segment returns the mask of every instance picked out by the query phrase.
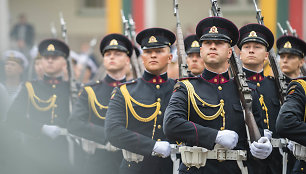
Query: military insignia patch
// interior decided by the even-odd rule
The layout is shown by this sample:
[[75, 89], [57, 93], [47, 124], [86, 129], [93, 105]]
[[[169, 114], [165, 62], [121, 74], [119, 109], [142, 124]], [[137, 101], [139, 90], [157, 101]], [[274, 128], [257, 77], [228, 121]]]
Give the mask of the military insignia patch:
[[47, 51], [55, 51], [55, 48], [53, 44], [49, 44], [48, 48], [47, 46]]
[[157, 37], [151, 36], [149, 39], [148, 43], [154, 43], [158, 42], [156, 38]]
[[211, 26], [209, 33], [218, 33], [218, 31], [217, 27], [213, 26], [212, 28]]
[[199, 42], [195, 40], [195, 41], [192, 42], [191, 47], [194, 47], [192, 48], [196, 47], [200, 47]]
[[292, 48], [292, 46], [290, 42], [288, 41], [284, 44], [283, 48]]
[[116, 89], [115, 88], [112, 92], [110, 100], [111, 99], [113, 99], [116, 93]]
[[257, 35], [255, 31], [251, 31], [248, 37], [257, 37]]
[[295, 91], [295, 89], [297, 85], [293, 85], [293, 87], [292, 85], [288, 91], [288, 95], [293, 94]]

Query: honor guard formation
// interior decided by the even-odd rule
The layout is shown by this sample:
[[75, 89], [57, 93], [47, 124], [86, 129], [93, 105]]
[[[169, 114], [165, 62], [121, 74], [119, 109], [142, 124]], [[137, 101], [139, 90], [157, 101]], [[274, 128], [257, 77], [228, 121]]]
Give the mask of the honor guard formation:
[[[1, 131], [2, 140], [0, 173], [7, 174], [218, 174], [295, 174], [306, 173], [306, 81], [304, 65], [304, 59], [306, 52], [306, 42], [294, 35], [285, 33], [277, 39], [268, 27], [264, 26], [262, 21], [246, 24], [239, 29], [234, 23], [225, 17], [219, 17], [220, 10], [217, 6], [217, 1], [212, 1], [214, 16], [206, 17], [194, 25], [195, 33], [183, 37], [179, 20], [177, 17], [177, 34], [165, 28], [147, 28], [134, 35], [113, 33], [104, 36], [96, 47], [96, 39], [83, 48], [92, 51], [85, 51], [79, 54], [69, 49], [66, 36], [63, 40], [54, 38], [43, 39], [32, 53], [26, 53], [22, 50], [7, 50], [2, 55], [3, 74], [4, 80], [0, 83]], [[173, 61], [178, 61], [176, 79], [171, 78]], [[271, 63], [272, 75], [265, 75], [264, 66], [267, 61]], [[99, 48], [101, 60], [91, 54], [95, 47]], [[125, 27], [126, 32], [135, 33], [131, 28]], [[28, 26], [29, 38], [34, 29]], [[67, 35], [63, 19], [63, 36]], [[31, 45], [33, 41], [29, 40], [27, 44]], [[17, 27], [14, 35], [18, 36]], [[98, 61], [103, 62], [99, 67]], [[28, 59], [31, 54], [34, 58]]]

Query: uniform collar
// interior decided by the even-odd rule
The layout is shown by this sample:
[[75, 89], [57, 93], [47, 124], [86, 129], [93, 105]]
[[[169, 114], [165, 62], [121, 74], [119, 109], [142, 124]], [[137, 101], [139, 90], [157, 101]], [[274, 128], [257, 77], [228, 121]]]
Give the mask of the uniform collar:
[[255, 82], [259, 82], [263, 80], [264, 79], [264, 75], [263, 71], [262, 71], [258, 73], [254, 71], [250, 70], [246, 68], [243, 68], [243, 70], [246, 74], [246, 78], [251, 81]]
[[62, 76], [56, 77], [52, 77], [45, 75], [44, 74], [43, 80], [48, 83], [53, 85], [54, 84], [58, 84], [63, 81]]
[[142, 78], [146, 81], [150, 83], [157, 84], [165, 83], [168, 79], [167, 73], [166, 72], [160, 75], [154, 75], [146, 71], [145, 70]]
[[285, 80], [285, 82], [289, 84], [292, 80], [293, 79], [289, 77], [285, 75], [284, 74]]
[[227, 83], [229, 80], [229, 76], [228, 71], [225, 72], [220, 74], [210, 71], [206, 69], [205, 69], [203, 73], [202, 74], [202, 78], [207, 81], [214, 84], [220, 84]]
[[105, 78], [104, 79], [105, 82], [110, 86], [116, 87], [117, 86], [121, 83], [122, 83], [126, 82], [126, 78], [125, 77], [121, 80], [116, 80], [107, 74]]

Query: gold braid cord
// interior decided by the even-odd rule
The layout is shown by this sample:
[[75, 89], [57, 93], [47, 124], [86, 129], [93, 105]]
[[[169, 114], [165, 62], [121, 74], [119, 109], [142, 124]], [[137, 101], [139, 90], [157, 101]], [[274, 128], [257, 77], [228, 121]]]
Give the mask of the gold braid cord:
[[[57, 106], [55, 103], [56, 101], [57, 96], [56, 95], [52, 95], [48, 100], [43, 100], [36, 96], [32, 85], [30, 82], [26, 82], [25, 85], [27, 89], [28, 93], [28, 96], [32, 104], [37, 110], [42, 111], [47, 111], [51, 109], [52, 109], [51, 114], [51, 123], [55, 122], [54, 121], [55, 115], [54, 111]], [[37, 104], [36, 99], [39, 103], [43, 103], [48, 104], [49, 102], [49, 105], [45, 107], [41, 107]]]
[[108, 109], [108, 106], [105, 106], [99, 103], [93, 90], [90, 86], [86, 86], [88, 87], [85, 87], [85, 89], [88, 94], [88, 102], [91, 107], [92, 110], [97, 117], [101, 119], [105, 119], [105, 117], [101, 116], [97, 110], [96, 105], [98, 106], [100, 110], [104, 109]]
[[[304, 80], [298, 79], [296, 80], [292, 80], [301, 84], [304, 90], [306, 96], [306, 82]], [[304, 118], [304, 123], [306, 120], [306, 105], [305, 107], [305, 111]]]
[[261, 94], [259, 99], [260, 103], [260, 104], [263, 108], [264, 112], [265, 110], [266, 116], [266, 122], [268, 130], [269, 128], [269, 120], [268, 109], [265, 104], [263, 95]]
[[[31, 83], [30, 82], [26, 82], [25, 85], [27, 89], [28, 93], [28, 96], [31, 102], [36, 109], [42, 111], [46, 111], [50, 109], [55, 107], [56, 105], [55, 106], [56, 99], [56, 95], [52, 95], [48, 100], [43, 100], [39, 98], [39, 97], [35, 95], [33, 87]], [[40, 103], [50, 103], [49, 105], [45, 107], [41, 107], [37, 104], [35, 100], [36, 100]]]
[[[160, 101], [158, 101], [152, 104], [148, 105], [141, 103], [137, 101], [133, 98], [130, 95], [126, 87], [126, 84], [125, 84], [121, 86], [120, 89], [123, 95], [125, 100], [126, 110], [126, 129], [128, 126], [128, 108], [132, 114], [138, 121], [143, 122], [149, 122], [153, 120], [154, 118], [154, 125], [152, 138], [152, 140], [155, 132], [156, 123], [157, 119], [157, 116], [160, 110], [161, 106]], [[142, 107], [147, 108], [151, 108], [156, 107], [156, 109], [154, 113], [150, 116], [146, 118], [141, 117], [137, 114], [132, 105], [132, 102]]]
[[[223, 119], [223, 126], [219, 129], [223, 130], [225, 127], [225, 116], [224, 105], [224, 101], [225, 100], [221, 99], [219, 104], [216, 105], [210, 104], [202, 100], [196, 93], [193, 86], [192, 85], [188, 80], [183, 80], [182, 83], [184, 83], [187, 88], [188, 94], [188, 118], [189, 120], [190, 102], [189, 102], [190, 100], [196, 112], [202, 119], [207, 120], [213, 120], [217, 118], [220, 114]], [[219, 109], [214, 115], [208, 116], [201, 112], [197, 105], [195, 98], [202, 103], [203, 106], [207, 106], [212, 108], [216, 108], [219, 107]]]

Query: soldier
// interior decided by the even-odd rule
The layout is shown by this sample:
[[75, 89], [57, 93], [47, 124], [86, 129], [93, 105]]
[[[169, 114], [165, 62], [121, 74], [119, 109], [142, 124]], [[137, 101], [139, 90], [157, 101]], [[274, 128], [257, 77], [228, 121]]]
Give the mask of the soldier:
[[[306, 102], [305, 93], [305, 77], [293, 80], [288, 86], [287, 95], [286, 99], [280, 110], [276, 123], [276, 130], [280, 136], [296, 142], [302, 145], [302, 146], [306, 146], [305, 131], [306, 130], [305, 123], [305, 100]], [[294, 65], [289, 62], [294, 61], [294, 59], [303, 59], [306, 52], [306, 43], [298, 38], [290, 36], [284, 36], [277, 40], [277, 46], [279, 50], [280, 55], [284, 54], [284, 62], [288, 62], [288, 64], [288, 66], [285, 66], [287, 70], [291, 69]], [[297, 160], [294, 166], [292, 173], [305, 173], [306, 166], [306, 162]], [[289, 147], [293, 144], [290, 141], [288, 146], [290, 150], [294, 150]], [[297, 72], [298, 67], [295, 67]]]
[[17, 97], [13, 103], [8, 113], [8, 121], [11, 126], [27, 134], [25, 154], [24, 159], [27, 165], [25, 170], [29, 170], [24, 173], [26, 173], [68, 173], [70, 169], [68, 158], [67, 142], [65, 137], [59, 136], [66, 126], [69, 113], [69, 83], [62, 80], [62, 71], [67, 65], [66, 61], [69, 55], [69, 47], [62, 41], [54, 39], [45, 39], [39, 45], [39, 52], [42, 57], [42, 65], [45, 73], [43, 79], [25, 83]]
[[142, 57], [143, 63], [146, 70], [141, 78], [128, 82], [114, 89], [110, 102], [106, 118], [106, 129], [107, 137], [111, 143], [115, 146], [125, 150], [127, 154], [136, 153], [137, 158], [140, 156], [144, 157], [142, 162], [131, 160], [127, 158], [123, 159], [120, 169], [120, 173], [129, 174], [167, 174], [172, 173], [172, 162], [169, 157], [170, 151], [170, 145], [162, 130], [164, 113], [165, 109], [168, 104], [175, 81], [167, 78], [167, 69], [168, 65], [171, 61], [172, 57], [170, 50], [171, 45], [175, 42], [175, 35], [171, 32], [165, 29], [159, 28], [150, 28], [142, 31], [137, 35], [136, 40], [143, 50]]
[[196, 35], [190, 35], [184, 39], [184, 43], [185, 49], [187, 56], [187, 62], [188, 68], [190, 72], [189, 75], [190, 77], [195, 76], [201, 75], [205, 67], [204, 61], [202, 57], [200, 55], [200, 49], [199, 40]]
[[281, 70], [284, 74], [288, 83], [289, 83], [291, 79], [294, 79], [302, 75], [300, 69], [303, 65], [304, 63], [304, 59], [303, 46], [305, 43], [304, 41], [296, 37], [292, 36], [281, 36], [277, 41], [278, 54], [280, 55], [280, 66]]
[[277, 92], [278, 91], [276, 86], [273, 77], [265, 77], [264, 75], [263, 68], [265, 60], [268, 59], [269, 54], [269, 50], [273, 47], [274, 42], [274, 38], [272, 32], [266, 27], [262, 25], [258, 24], [248, 24], [239, 29], [240, 36], [237, 45], [240, 50], [240, 58], [242, 62], [244, 68], [243, 69], [246, 74], [246, 78], [248, 79], [248, 83], [249, 87], [253, 89], [257, 89], [260, 96], [259, 101], [262, 108], [264, 118], [262, 119], [264, 122], [264, 136], [270, 139], [273, 137], [272, 145], [277, 148], [274, 148], [271, 155], [265, 160], [261, 161], [258, 165], [263, 165], [259, 168], [262, 170], [262, 173], [271, 173], [278, 174], [282, 172], [282, 157], [279, 151], [279, 147], [280, 139], [274, 139], [279, 137], [275, 130], [275, 124], [278, 114], [280, 107], [280, 103]]
[[[237, 88], [233, 80], [229, 78], [228, 69], [228, 59], [231, 57], [232, 51], [231, 47], [235, 45], [239, 37], [239, 33], [237, 27], [230, 21], [226, 19], [218, 17], [210, 17], [204, 19], [197, 24], [196, 32], [201, 44], [200, 53], [204, 60], [205, 64], [205, 69], [201, 76], [182, 79], [176, 85], [172, 96], [166, 111], [164, 121], [164, 131], [167, 137], [172, 140], [181, 141], [189, 146], [197, 146], [212, 150], [215, 145], [222, 146], [226, 149], [234, 149], [234, 154], [236, 150], [248, 150], [247, 134], [245, 126], [244, 117]], [[190, 173], [227, 173], [236, 174], [246, 170], [243, 166], [242, 161], [236, 156], [231, 156], [231, 160], [219, 160], [217, 152], [214, 159], [207, 160], [205, 167], [188, 167], [182, 163], [179, 169], [181, 174]], [[260, 159], [264, 159], [270, 154], [272, 147], [269, 141], [266, 137], [261, 137], [257, 142], [253, 142], [250, 147], [253, 156]], [[259, 104], [254, 98], [253, 107], [254, 117], [260, 118]], [[215, 148], [216, 152], [223, 149]]]
[[[113, 89], [115, 87], [120, 83], [125, 82], [126, 73], [124, 68], [129, 65], [130, 57], [133, 51], [132, 45], [128, 38], [120, 34], [109, 34], [102, 39], [100, 46], [100, 50], [103, 57], [103, 64], [106, 70], [106, 77], [102, 80], [86, 85], [73, 108], [72, 114], [69, 120], [68, 128], [70, 132], [76, 135], [103, 145], [107, 145], [107, 142], [104, 131], [104, 126], [105, 118], [110, 96]], [[110, 149], [93, 149], [94, 154], [90, 154], [86, 162], [84, 173], [103, 174], [103, 173], [110, 174], [117, 174], [122, 158], [122, 152], [111, 152]]]

